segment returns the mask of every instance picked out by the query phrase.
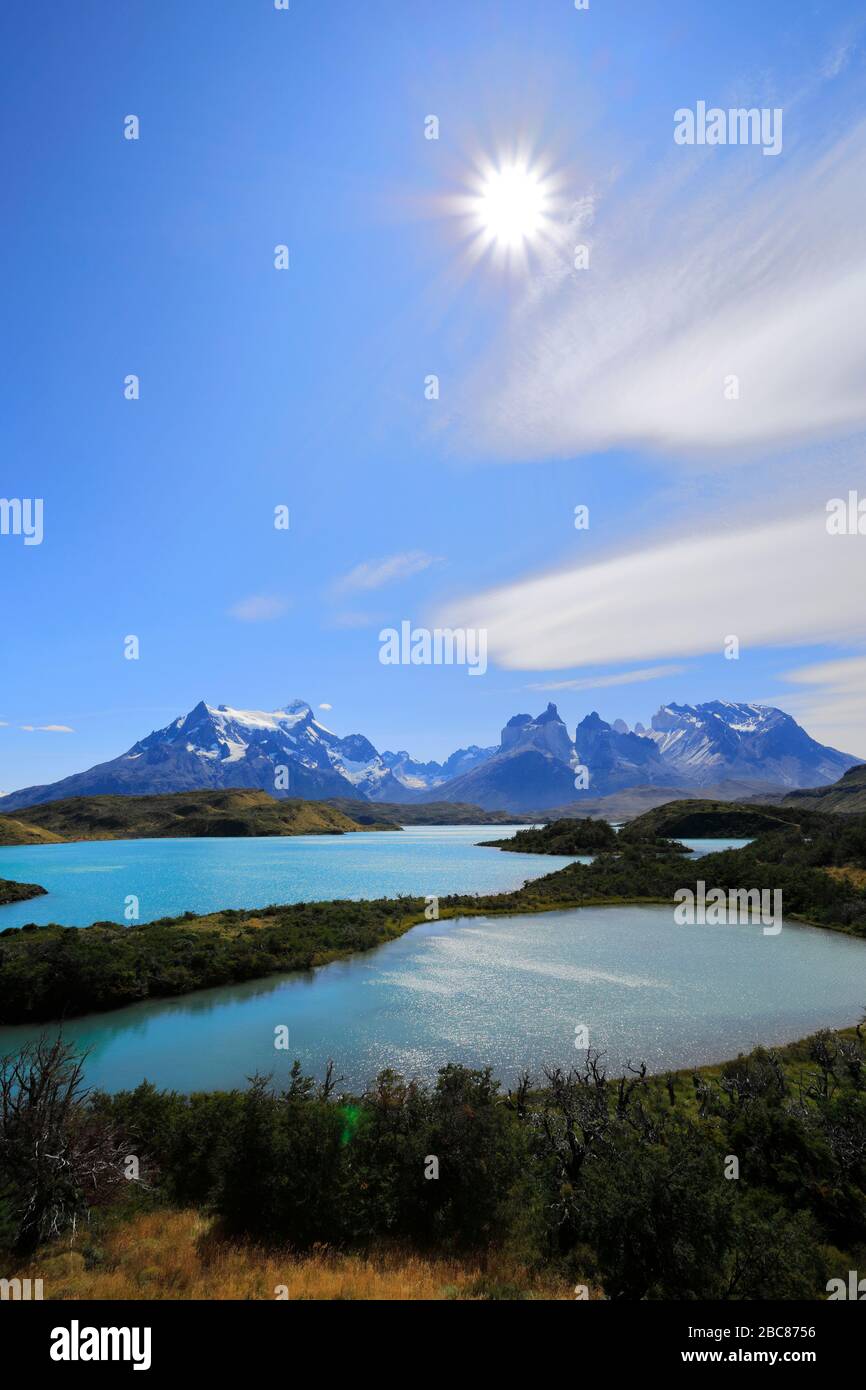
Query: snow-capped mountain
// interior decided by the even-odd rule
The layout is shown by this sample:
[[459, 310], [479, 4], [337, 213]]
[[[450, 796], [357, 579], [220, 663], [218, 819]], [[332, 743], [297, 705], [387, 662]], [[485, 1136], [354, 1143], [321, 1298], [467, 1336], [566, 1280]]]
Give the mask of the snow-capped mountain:
[[2, 799], [5, 813], [35, 803], [75, 796], [103, 794], [136, 794], [230, 787], [256, 787], [277, 796], [322, 799], [339, 796], [363, 800], [398, 802], [414, 800], [497, 750], [473, 747], [458, 750], [444, 763], [419, 763], [406, 752], [380, 754], [366, 737], [356, 733], [342, 738], [319, 721], [306, 701], [294, 700], [282, 709], [271, 712], [210, 705], [202, 701], [186, 714], [141, 740], [121, 756], [53, 784], [22, 789]]
[[[671, 787], [673, 792], [712, 786], [715, 794], [724, 794], [724, 783], [731, 784], [730, 795], [743, 794], [744, 789], [766, 790], [770, 787], [810, 787], [834, 781], [859, 760], [818, 744], [788, 715], [772, 707], [716, 701], [696, 706], [665, 705], [654, 717], [648, 730], [638, 723], [632, 731], [621, 719], [608, 724], [594, 711], [578, 724], [573, 741], [554, 704], [537, 716], [517, 714], [504, 727], [499, 748], [474, 769], [437, 787], [436, 799], [474, 803], [488, 809], [535, 811], [574, 803], [635, 787]], [[586, 788], [575, 786], [575, 772], [580, 765], [589, 771]]]
[[548, 704], [546, 710], [536, 717], [526, 714], [518, 714], [511, 718], [502, 730], [499, 748], [469, 771], [451, 779], [436, 789], [436, 799], [476, 804], [486, 809], [517, 810], [521, 808], [538, 809], [566, 804], [575, 798], [574, 779], [575, 747], [554, 704]]
[[[380, 753], [363, 734], [337, 735], [316, 718], [309, 703], [297, 700], [272, 713], [199, 703], [191, 711], [145, 737], [119, 757], [50, 785], [29, 787], [0, 798], [0, 814], [42, 802], [83, 795], [150, 793], [253, 786], [278, 797], [403, 802], [440, 800], [470, 802], [488, 809], [536, 811], [631, 787], [716, 788], [725, 781], [764, 790], [770, 786], [807, 788], [833, 782], [859, 760], [817, 743], [788, 715], [773, 707], [717, 701], [695, 706], [666, 705], [655, 714], [650, 730], [616, 721], [610, 725], [593, 712], [579, 723], [573, 740], [553, 703], [539, 715], [517, 714], [504, 725], [499, 746], [460, 748], [443, 763], [415, 761], [407, 751]], [[584, 793], [574, 786], [578, 766], [589, 769], [589, 782]]]
[[713, 701], [695, 706], [671, 704], [659, 709], [646, 736], [654, 741], [664, 762], [692, 785], [710, 785], [725, 779], [742, 779], [789, 787], [812, 787], [832, 782], [861, 760], [815, 742], [789, 714], [776, 708], [757, 704]]
[[[630, 786], [676, 785], [677, 773], [666, 765], [653, 741], [628, 731], [622, 720], [618, 729], [604, 721], [594, 712], [581, 721], [572, 740], [555, 704], [550, 703], [540, 715], [518, 714], [503, 727], [499, 749], [474, 770], [443, 785], [436, 791], [437, 799], [474, 803], [486, 808], [512, 811], [544, 809], [563, 805]], [[590, 779], [584, 791], [575, 786], [577, 768], [586, 767]]]
[[396, 753], [385, 750], [380, 756], [383, 764], [391, 770], [398, 781], [408, 790], [418, 792], [431, 789], [440, 785], [452, 778], [470, 770], [498, 751], [496, 746], [481, 748], [475, 744], [455, 751], [443, 764], [433, 761], [422, 763], [415, 760], [404, 750]]
[[148, 793], [226, 787], [257, 787], [277, 796], [319, 799], [334, 797], [403, 799], [407, 792], [362, 734], [340, 738], [315, 718], [309, 703], [297, 700], [274, 712], [242, 710], [223, 705], [215, 707], [202, 702], [164, 728], [152, 732], [119, 757], [46, 787], [30, 787], [5, 798], [6, 810], [64, 797], [104, 793]]

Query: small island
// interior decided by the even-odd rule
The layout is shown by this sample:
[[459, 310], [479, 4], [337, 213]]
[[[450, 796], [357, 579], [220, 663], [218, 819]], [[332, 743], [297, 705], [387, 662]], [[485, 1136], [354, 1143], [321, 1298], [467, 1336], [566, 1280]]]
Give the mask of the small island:
[[507, 839], [480, 842], [485, 847], [494, 847], [508, 851], [533, 854], [576, 855], [593, 854], [616, 849], [617, 835], [608, 822], [602, 819], [576, 818], [554, 820], [542, 826], [519, 831]]

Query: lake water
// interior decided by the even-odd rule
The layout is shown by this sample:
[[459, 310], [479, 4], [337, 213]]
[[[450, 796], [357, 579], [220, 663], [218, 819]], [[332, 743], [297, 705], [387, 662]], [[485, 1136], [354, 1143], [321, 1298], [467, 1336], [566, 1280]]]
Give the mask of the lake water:
[[570, 857], [526, 855], [479, 847], [478, 841], [508, 837], [512, 827], [479, 826], [411, 827], [401, 831], [319, 836], [108, 841], [0, 848], [0, 878], [39, 883], [48, 890], [47, 896], [0, 908], [0, 928], [31, 922], [82, 926], [97, 920], [123, 921], [126, 895], [138, 896], [140, 922], [177, 914], [315, 900], [505, 892], [574, 861]]
[[[523, 1066], [575, 1062], [574, 1026], [584, 1023], [614, 1069], [644, 1059], [655, 1069], [719, 1060], [761, 1042], [782, 1042], [821, 1026], [851, 1023], [866, 998], [866, 946], [847, 938], [790, 925], [773, 939], [748, 926], [678, 928], [669, 908], [613, 908], [423, 924], [399, 940], [368, 954], [301, 975], [275, 977], [69, 1021], [64, 1032], [91, 1052], [87, 1079], [110, 1090], [135, 1085], [145, 1076], [159, 1085], [187, 1089], [242, 1085], [252, 1072], [277, 1070], [295, 1056], [316, 1076], [333, 1055], [347, 1087], [361, 1088], [386, 1064], [429, 1078], [449, 1059], [492, 1068], [507, 1081]], [[573, 861], [567, 857], [520, 855], [480, 847], [477, 841], [510, 833], [498, 826], [411, 827], [403, 831], [289, 838], [113, 841], [0, 849], [0, 876], [43, 884], [48, 896], [0, 908], [0, 927], [52, 921], [73, 925], [123, 918], [124, 898], [136, 894], [142, 921], [177, 913], [320, 899], [508, 891]], [[0, 1028], [0, 1054], [16, 1049], [39, 1029]], [[746, 844], [742, 840], [690, 841], [696, 855]], [[290, 1031], [289, 1055], [273, 1051], [274, 1029], [285, 1023]]]
[[[517, 827], [477, 825], [465, 826], [409, 827], [401, 831], [353, 833], [331, 836], [106, 841], [20, 847], [0, 847], [0, 878], [41, 884], [48, 895], [0, 907], [0, 930], [30, 922], [82, 926], [98, 920], [123, 921], [126, 896], [135, 895], [139, 901], [139, 922], [191, 911], [203, 913], [226, 908], [254, 908], [276, 903], [408, 895], [506, 892], [574, 861], [571, 857], [518, 854], [479, 847], [478, 841], [509, 837]], [[689, 841], [702, 852], [749, 843], [744, 840]]]
[[[787, 923], [777, 937], [765, 936], [758, 925], [676, 927], [671, 907], [610, 907], [493, 919], [467, 918], [424, 924], [377, 950], [300, 975], [274, 977], [69, 1021], [63, 1030], [70, 1039], [93, 1050], [87, 1066], [88, 1080], [109, 1090], [134, 1086], [144, 1078], [182, 1090], [241, 1086], [254, 1070], [284, 1075], [295, 1055], [309, 1074], [320, 1075], [329, 1056], [334, 1058], [347, 1090], [362, 1088], [386, 1065], [429, 1079], [448, 1060], [489, 1066], [507, 1082], [525, 1065], [538, 1072], [543, 1063], [574, 1064], [582, 1056], [574, 1047], [576, 1025], [588, 1026], [591, 1044], [605, 1052], [612, 1072], [646, 1059], [652, 1071], [722, 1060], [759, 1043], [778, 1044], [804, 1036], [819, 1027], [847, 1025], [859, 1018], [866, 995], [866, 943], [837, 934]], [[18, 1048], [34, 1030], [20, 1027], [0, 1029], [0, 1054]], [[289, 1028], [289, 1052], [274, 1051], [274, 1030], [282, 1024]]]

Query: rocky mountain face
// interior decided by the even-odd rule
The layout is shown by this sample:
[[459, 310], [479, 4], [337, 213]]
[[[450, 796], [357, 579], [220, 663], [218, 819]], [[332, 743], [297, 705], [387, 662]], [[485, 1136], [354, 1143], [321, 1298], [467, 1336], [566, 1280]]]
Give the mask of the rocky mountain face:
[[[557, 807], [631, 786], [676, 786], [678, 778], [674, 769], [666, 765], [653, 741], [628, 731], [621, 720], [619, 729], [603, 721], [595, 711], [582, 719], [572, 740], [554, 704], [536, 717], [524, 714], [515, 715], [503, 728], [499, 750], [476, 769], [440, 787], [437, 794], [442, 800], [469, 801], [489, 809], [518, 810]], [[580, 767], [587, 770], [579, 780], [587, 785], [576, 787]]]
[[789, 715], [776, 708], [754, 704], [714, 701], [695, 706], [673, 704], [661, 707], [653, 717], [648, 737], [654, 741], [663, 760], [689, 783], [704, 787], [729, 778], [768, 783], [783, 787], [808, 788], [835, 781], [860, 760], [818, 743]]
[[449, 781], [437, 789], [437, 798], [444, 801], [470, 802], [488, 809], [515, 811], [525, 808], [541, 809], [566, 804], [575, 799], [575, 746], [554, 704], [548, 704], [546, 711], [534, 718], [527, 714], [516, 714], [503, 728], [499, 748], [477, 767]]
[[[716, 701], [696, 706], [667, 705], [656, 712], [649, 730], [617, 720], [611, 725], [592, 712], [579, 723], [573, 740], [553, 703], [537, 716], [517, 714], [506, 723], [498, 746], [460, 748], [443, 763], [415, 761], [407, 751], [380, 753], [362, 733], [340, 737], [316, 719], [309, 703], [297, 700], [272, 713], [199, 703], [187, 714], [142, 739], [121, 756], [50, 785], [25, 788], [0, 799], [0, 813], [68, 797], [105, 794], [147, 794], [215, 788], [259, 788], [279, 798], [329, 799], [334, 797], [405, 804], [428, 801], [467, 802], [492, 810], [518, 812], [565, 806], [630, 788], [697, 788], [736, 783], [736, 796], [750, 789], [812, 787], [833, 781], [860, 761], [816, 742], [788, 715], [772, 707]], [[574, 785], [580, 768], [588, 770], [585, 787]]]

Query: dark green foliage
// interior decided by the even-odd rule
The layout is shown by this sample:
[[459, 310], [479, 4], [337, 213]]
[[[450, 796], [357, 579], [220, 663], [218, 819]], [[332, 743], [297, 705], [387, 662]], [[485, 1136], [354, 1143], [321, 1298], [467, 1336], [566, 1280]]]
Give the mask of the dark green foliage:
[[423, 916], [424, 900], [401, 899], [354, 903], [301, 904], [250, 911], [227, 911], [204, 919], [188, 915], [130, 927], [105, 922], [81, 929], [52, 925], [0, 933], [0, 1024], [64, 1017], [113, 1008], [151, 997], [179, 995], [197, 989], [262, 977], [275, 972], [307, 969], [336, 957], [380, 945], [405, 929], [410, 912], [416, 921]]
[[615, 849], [617, 842], [617, 834], [605, 819], [558, 819], [542, 827], [519, 831], [512, 838], [482, 842], [486, 845], [510, 851], [524, 853], [573, 855], [595, 854], [601, 851]]
[[649, 836], [700, 838], [728, 837], [743, 838], [759, 835], [790, 825], [796, 826], [808, 813], [772, 806], [758, 806], [741, 803], [693, 799], [669, 802], [642, 814], [625, 825], [620, 833], [624, 840]]
[[[385, 1071], [362, 1097], [338, 1095], [332, 1068], [318, 1085], [295, 1064], [282, 1086], [256, 1076], [245, 1091], [185, 1096], [143, 1085], [131, 1093], [85, 1095], [74, 1085], [67, 1103], [53, 1106], [50, 1151], [75, 1158], [62, 1182], [42, 1165], [40, 1096], [57, 1090], [73, 1062], [61, 1044], [17, 1061], [18, 1075], [36, 1077], [24, 1108], [6, 1102], [5, 1147], [0, 1147], [0, 1241], [25, 1249], [87, 1215], [93, 1201], [126, 1200], [118, 1172], [123, 1153], [141, 1155], [141, 1183], [156, 1201], [190, 1204], [218, 1213], [226, 1230], [269, 1244], [362, 1249], [385, 1238], [425, 1251], [483, 1251], [504, 1247], [524, 1262], [599, 1283], [612, 1299], [823, 1298], [828, 1277], [856, 1266], [866, 1250], [866, 1050], [860, 1038], [823, 1033], [780, 1054], [759, 1050], [711, 1074], [650, 1079], [643, 1069], [609, 1080], [596, 1053], [571, 1073], [552, 1069], [535, 1090], [528, 1076], [504, 1097], [489, 1072], [448, 1065], [430, 1087]], [[99, 1167], [101, 1192], [91, 1192], [82, 1158]], [[739, 1177], [725, 1176], [730, 1155], [739, 1159]]]
[[13, 902], [27, 900], [33, 897], [46, 894], [46, 890], [42, 886], [28, 883], [23, 883], [0, 879], [0, 905], [8, 904]]

